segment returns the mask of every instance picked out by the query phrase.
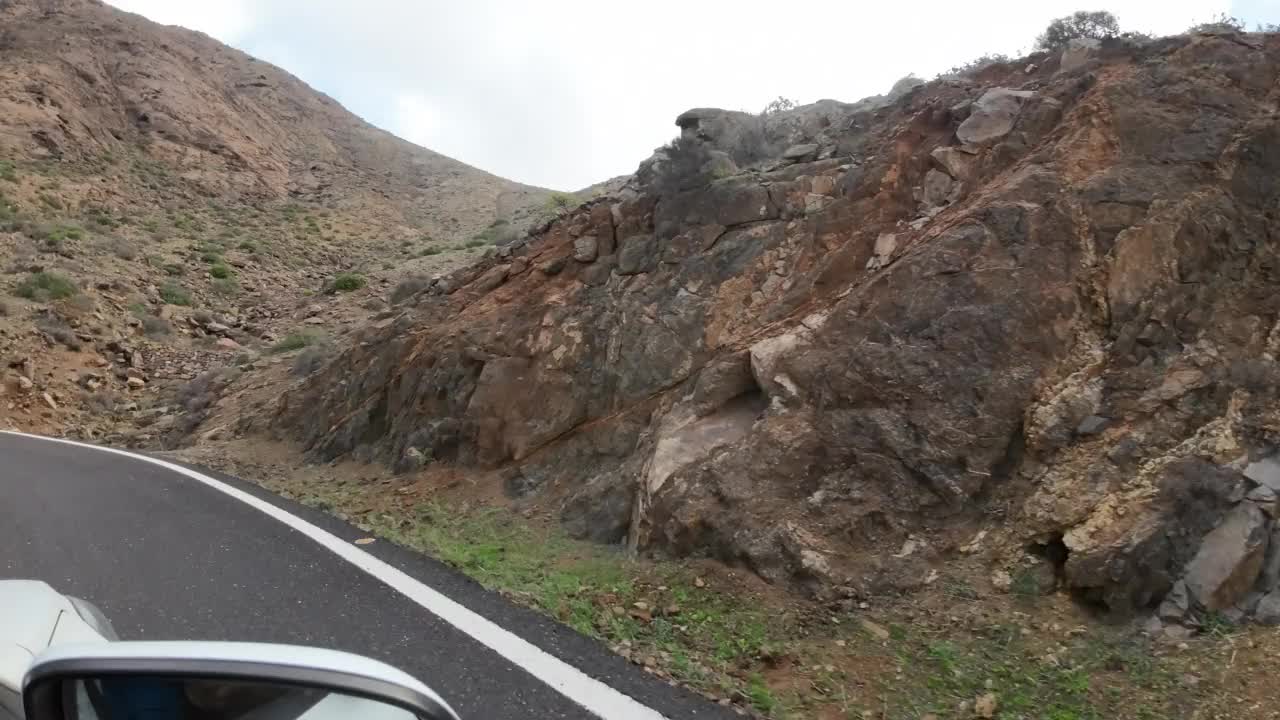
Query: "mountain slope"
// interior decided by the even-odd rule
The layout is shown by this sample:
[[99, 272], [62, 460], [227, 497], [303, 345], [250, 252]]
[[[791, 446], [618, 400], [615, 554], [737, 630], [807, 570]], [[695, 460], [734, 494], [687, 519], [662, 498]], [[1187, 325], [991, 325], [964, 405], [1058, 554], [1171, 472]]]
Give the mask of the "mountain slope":
[[470, 264], [493, 242], [511, 240], [544, 214], [549, 192], [499, 178], [376, 129], [292, 76], [196, 32], [159, 25], [93, 0], [0, 0], [0, 295], [0, 352], [10, 364], [1, 389], [0, 418], [24, 428], [94, 437], [144, 425], [140, 442], [172, 420], [173, 405], [156, 391], [236, 358], [248, 364], [280, 343], [327, 343], [381, 310], [388, 290], [406, 278], [428, 277]]
[[400, 139], [369, 125], [289, 74], [196, 32], [157, 24], [92, 0], [15, 0], [0, 5], [0, 119], [0, 154], [80, 164], [135, 150], [146, 160], [164, 165], [194, 193], [249, 202], [287, 199], [320, 204], [338, 211], [381, 216], [436, 237], [469, 237], [526, 200], [537, 201], [544, 191], [499, 178]]

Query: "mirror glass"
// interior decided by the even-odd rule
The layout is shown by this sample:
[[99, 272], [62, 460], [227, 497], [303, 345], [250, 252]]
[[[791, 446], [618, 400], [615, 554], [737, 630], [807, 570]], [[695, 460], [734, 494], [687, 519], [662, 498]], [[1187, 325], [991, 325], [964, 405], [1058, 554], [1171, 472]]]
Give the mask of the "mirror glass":
[[414, 720], [414, 713], [386, 702], [314, 688], [277, 683], [204, 678], [145, 675], [112, 674], [99, 676], [65, 679], [61, 687], [61, 703], [65, 720]]

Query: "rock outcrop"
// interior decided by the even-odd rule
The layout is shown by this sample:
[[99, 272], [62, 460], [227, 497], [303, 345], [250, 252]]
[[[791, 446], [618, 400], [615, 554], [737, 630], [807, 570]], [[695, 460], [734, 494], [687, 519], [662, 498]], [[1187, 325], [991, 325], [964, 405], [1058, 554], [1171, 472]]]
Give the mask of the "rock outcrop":
[[[319, 460], [349, 455], [395, 462], [411, 450], [492, 473], [518, 501], [558, 509], [567, 528], [582, 537], [679, 555], [703, 553], [746, 566], [771, 581], [823, 596], [910, 590], [983, 528], [1007, 548], [1053, 548], [1062, 583], [1083, 598], [1120, 612], [1153, 610], [1187, 623], [1210, 612], [1277, 612], [1276, 483], [1264, 464], [1279, 443], [1280, 259], [1280, 124], [1274, 112], [1280, 41], [1237, 34], [1102, 45], [1082, 68], [1060, 73], [1054, 58], [984, 68], [981, 81], [960, 77], [917, 86], [878, 108], [832, 105], [763, 122], [759, 142], [744, 137], [740, 116], [702, 109], [681, 115], [682, 140], [646, 163], [623, 191], [578, 208], [482, 264], [435, 282], [317, 373], [284, 393], [271, 417], [245, 417], [244, 428], [272, 428], [302, 440]], [[718, 152], [732, 157], [734, 174], [707, 171]], [[931, 552], [893, 556], [907, 539]]]

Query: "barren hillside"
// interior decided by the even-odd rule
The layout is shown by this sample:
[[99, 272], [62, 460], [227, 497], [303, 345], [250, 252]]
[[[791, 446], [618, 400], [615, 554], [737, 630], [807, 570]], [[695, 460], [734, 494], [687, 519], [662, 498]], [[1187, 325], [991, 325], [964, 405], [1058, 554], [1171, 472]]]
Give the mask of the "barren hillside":
[[0, 261], [5, 299], [0, 344], [12, 369], [0, 415], [19, 426], [91, 436], [147, 424], [171, 414], [152, 386], [186, 381], [207, 367], [239, 357], [245, 364], [276, 345], [333, 339], [346, 326], [378, 311], [391, 286], [407, 277], [430, 276], [472, 262], [488, 244], [511, 241], [542, 213], [550, 192], [499, 178], [374, 128], [286, 72], [192, 31], [157, 24], [93, 0], [7, 0], [0, 4]]

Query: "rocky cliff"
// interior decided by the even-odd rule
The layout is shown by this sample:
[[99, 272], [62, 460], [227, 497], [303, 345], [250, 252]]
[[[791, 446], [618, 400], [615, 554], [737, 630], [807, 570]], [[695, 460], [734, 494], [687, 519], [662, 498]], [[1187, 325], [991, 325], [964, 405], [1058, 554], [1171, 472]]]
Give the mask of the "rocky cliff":
[[937, 569], [959, 554], [988, 553], [997, 574], [1039, 555], [1081, 599], [1120, 613], [1159, 608], [1167, 618], [1191, 621], [1213, 612], [1280, 617], [1280, 526], [1275, 526], [1279, 434], [1280, 254], [1280, 125], [1276, 112], [1280, 38], [1253, 33], [1087, 44], [913, 87], [871, 104], [825, 103], [761, 118], [705, 109], [680, 116], [681, 138], [646, 162], [623, 191], [577, 208], [478, 265], [440, 279], [361, 332], [344, 352], [240, 425], [298, 437], [316, 458], [376, 458], [409, 470], [429, 461], [475, 468], [523, 504], [553, 509], [576, 535], [674, 555], [705, 554], [747, 566], [768, 580], [827, 598], [903, 591], [929, 584]]

